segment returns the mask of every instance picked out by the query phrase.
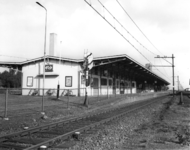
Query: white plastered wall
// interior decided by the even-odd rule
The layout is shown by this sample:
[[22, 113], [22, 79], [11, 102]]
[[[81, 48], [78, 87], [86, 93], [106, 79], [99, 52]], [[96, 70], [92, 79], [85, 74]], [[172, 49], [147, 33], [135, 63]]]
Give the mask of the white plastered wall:
[[[45, 92], [49, 89], [57, 89], [58, 81], [61, 89], [75, 89], [77, 90], [73, 90], [73, 94], [77, 95], [78, 81], [78, 70], [80, 69], [78, 64], [77, 63], [69, 62], [60, 63], [57, 61], [50, 62], [48, 63], [53, 64], [53, 72], [44, 73], [47, 74], [51, 74], [55, 75], [57, 74], [59, 76], [55, 76], [51, 77], [49, 76], [45, 78]], [[43, 74], [43, 62], [37, 62], [35, 63], [28, 64], [24, 66], [23, 66], [22, 70], [23, 74], [23, 79], [22, 88], [24, 88], [22, 94], [24, 95], [28, 95], [31, 88], [36, 89], [42, 89], [43, 87], [43, 77], [36, 77], [40, 74]], [[66, 87], [65, 84], [65, 77], [67, 77], [70, 76], [72, 77], [72, 86]], [[27, 79], [28, 77], [32, 77], [33, 79], [33, 83], [31, 86], [27, 85]], [[42, 91], [39, 93], [42, 94]], [[61, 93], [63, 90], [59, 92]]]

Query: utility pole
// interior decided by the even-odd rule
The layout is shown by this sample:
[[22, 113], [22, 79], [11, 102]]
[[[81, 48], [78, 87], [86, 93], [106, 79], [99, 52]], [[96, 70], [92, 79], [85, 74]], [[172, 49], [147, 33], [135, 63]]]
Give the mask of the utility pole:
[[172, 57], [166, 57], [168, 56], [160, 57], [159, 55], [156, 57], [154, 58], [172, 58], [172, 65], [170, 62], [171, 66], [159, 66], [155, 65], [157, 66], [154, 65], [153, 67], [172, 67], [172, 71], [173, 85], [173, 98], [174, 96], [174, 89], [175, 91], [174, 87], [175, 83], [174, 82], [174, 66], [175, 68], [174, 63], [174, 58], [175, 58], [173, 54], [172, 53]]
[[173, 97], [174, 95], [174, 89], [175, 91], [174, 86], [175, 82], [174, 81], [174, 57], [172, 53], [172, 66], [173, 78]]
[[89, 78], [88, 73], [89, 75], [89, 70], [91, 70], [93, 66], [93, 57], [92, 53], [87, 52], [87, 53], [84, 54], [84, 57], [83, 70], [85, 77], [86, 80], [85, 85], [85, 96], [84, 105], [88, 107], [88, 95], [87, 88], [90, 84]]

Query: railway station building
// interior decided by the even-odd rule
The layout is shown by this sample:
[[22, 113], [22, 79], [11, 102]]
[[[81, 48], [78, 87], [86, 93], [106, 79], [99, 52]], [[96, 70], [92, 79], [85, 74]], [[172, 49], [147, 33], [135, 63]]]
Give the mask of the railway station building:
[[[170, 84], [166, 80], [154, 73], [149, 65], [144, 66], [139, 63], [127, 55], [123, 54], [119, 55], [100, 57], [93, 58], [93, 68], [89, 72], [89, 86], [87, 87], [88, 95], [90, 96], [118, 94], [128, 94], [146, 92], [154, 92], [161, 91], [165, 90], [167, 85]], [[59, 57], [54, 54], [55, 52], [51, 45], [50, 41], [50, 46], [49, 55], [46, 55], [45, 60], [45, 81], [43, 86], [44, 58], [45, 57], [41, 57], [21, 62], [0, 62], [0, 66], [12, 67], [12, 68], [20, 70], [22, 73], [22, 89], [23, 87], [22, 94], [25, 95], [29, 95], [32, 91], [39, 91], [38, 94], [42, 96], [42, 88], [44, 87], [46, 93], [51, 90], [56, 90], [59, 84], [61, 92], [59, 92], [61, 95], [65, 89], [69, 89], [73, 91], [72, 95], [79, 96], [85, 96], [85, 79], [84, 75], [83, 68], [84, 59], [74, 59]]]

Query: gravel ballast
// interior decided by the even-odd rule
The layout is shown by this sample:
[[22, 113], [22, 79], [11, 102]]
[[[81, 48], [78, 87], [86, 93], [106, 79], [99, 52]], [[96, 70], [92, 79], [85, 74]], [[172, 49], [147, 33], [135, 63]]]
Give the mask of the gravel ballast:
[[[76, 145], [67, 149], [72, 150], [111, 150], [142, 149], [146, 149], [144, 150], [151, 149], [185, 149], [189, 150], [188, 146], [189, 144], [188, 137], [184, 143], [180, 143], [180, 139], [177, 136], [177, 132], [180, 130], [178, 126], [180, 122], [177, 124], [166, 121], [168, 120], [173, 121], [175, 118], [169, 119], [168, 114], [171, 114], [172, 109], [179, 110], [178, 106], [179, 107], [183, 107], [176, 104], [178, 102], [178, 98], [175, 98], [174, 103], [168, 105], [172, 105], [166, 108], [166, 105], [170, 98], [166, 98], [156, 104], [152, 104], [149, 106], [132, 113], [129, 113], [127, 116], [100, 126], [94, 131], [90, 134], [82, 134], [79, 141], [74, 140]], [[185, 108], [185, 112], [188, 113], [189, 109]], [[166, 125], [168, 129], [166, 132]], [[190, 122], [190, 118], [189, 119]]]

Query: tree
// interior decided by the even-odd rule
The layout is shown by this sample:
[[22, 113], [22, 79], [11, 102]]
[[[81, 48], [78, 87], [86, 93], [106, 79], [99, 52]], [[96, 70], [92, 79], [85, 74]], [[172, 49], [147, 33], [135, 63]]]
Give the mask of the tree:
[[0, 79], [2, 83], [2, 86], [6, 88], [16, 88], [21, 87], [21, 73], [19, 72], [15, 72], [17, 71], [11, 69], [8, 71], [4, 71], [4, 72], [0, 74]]

